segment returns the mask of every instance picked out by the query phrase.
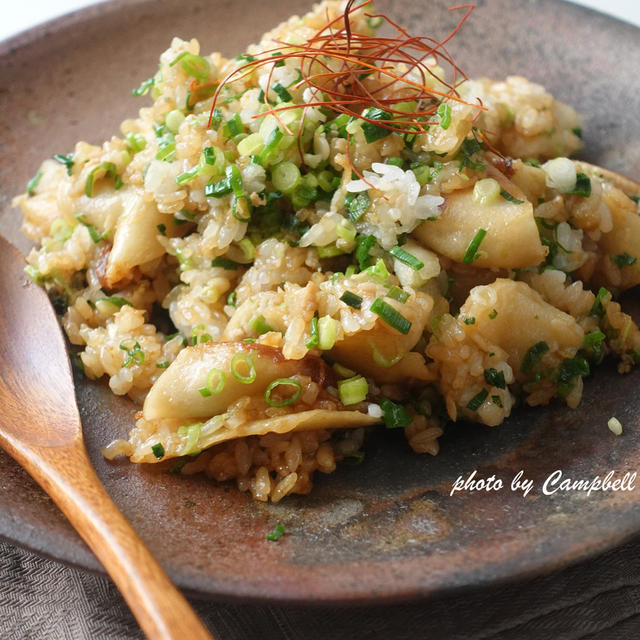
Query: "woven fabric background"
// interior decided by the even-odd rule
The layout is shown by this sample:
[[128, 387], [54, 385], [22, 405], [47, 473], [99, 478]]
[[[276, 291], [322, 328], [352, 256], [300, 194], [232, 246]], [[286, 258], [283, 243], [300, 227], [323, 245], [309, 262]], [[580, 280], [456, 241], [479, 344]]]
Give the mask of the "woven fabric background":
[[[380, 638], [395, 640], [437, 639], [450, 640], [635, 640], [640, 637], [640, 542], [640, 537], [624, 546], [584, 563], [533, 580], [472, 591], [420, 603], [336, 608], [232, 604], [190, 600], [217, 640], [374, 640]], [[4, 640], [131, 640], [143, 637], [117, 590], [107, 578], [65, 566], [0, 541], [0, 637]]]

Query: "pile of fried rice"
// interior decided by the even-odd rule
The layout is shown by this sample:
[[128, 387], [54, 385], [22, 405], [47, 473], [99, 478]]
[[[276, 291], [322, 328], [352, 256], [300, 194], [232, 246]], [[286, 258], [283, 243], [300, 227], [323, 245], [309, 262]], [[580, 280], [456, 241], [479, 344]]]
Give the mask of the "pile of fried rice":
[[[296, 53], [318, 42], [318, 34], [349, 31], [365, 49], [380, 20], [371, 5], [326, 0], [302, 17], [292, 17], [236, 58], [201, 54], [198, 42], [175, 39], [160, 57], [158, 71], [134, 91], [146, 105], [101, 147], [79, 142], [73, 151], [45, 161], [17, 202], [24, 212], [24, 233], [38, 244], [28, 257], [27, 275], [47, 289], [61, 313], [69, 340], [81, 348], [80, 358], [89, 379], [105, 378], [114, 394], [127, 395], [141, 407], [132, 430], [103, 449], [108, 459], [123, 454], [135, 462], [153, 463], [172, 459], [171, 470], [185, 474], [202, 472], [218, 481], [232, 480], [258, 500], [277, 502], [289, 493], [309, 493], [315, 470], [330, 474], [342, 458], [363, 459], [367, 428], [402, 429], [413, 451], [436, 455], [445, 422], [462, 419], [499, 426], [518, 402], [544, 406], [557, 397], [573, 408], [580, 404], [585, 376], [609, 353], [618, 357], [620, 373], [627, 372], [640, 355], [639, 328], [611, 296], [640, 283], [640, 221], [637, 194], [626, 194], [590, 166], [567, 158], [582, 147], [580, 118], [574, 110], [524, 78], [464, 80], [451, 91], [437, 54], [425, 61], [429, 74], [394, 61], [395, 81], [362, 63], [356, 116], [337, 110], [330, 96], [307, 80], [345, 68], [342, 58], [319, 57], [306, 68]], [[433, 114], [406, 126], [409, 115], [426, 107], [409, 91], [414, 85], [432, 95]], [[389, 111], [375, 106], [391, 98]]]

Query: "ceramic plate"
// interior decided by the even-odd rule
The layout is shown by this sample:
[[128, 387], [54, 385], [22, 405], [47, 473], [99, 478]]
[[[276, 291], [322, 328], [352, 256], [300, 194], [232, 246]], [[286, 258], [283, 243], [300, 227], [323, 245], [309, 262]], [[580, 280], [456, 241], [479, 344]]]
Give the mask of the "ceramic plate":
[[[407, 598], [545, 572], [601, 551], [640, 531], [640, 491], [542, 494], [543, 481], [557, 469], [571, 479], [589, 479], [613, 470], [617, 477], [637, 470], [640, 453], [639, 371], [620, 378], [607, 364], [585, 385], [584, 402], [574, 412], [556, 403], [542, 410], [521, 409], [498, 429], [466, 424], [450, 425], [437, 458], [413, 455], [400, 432], [379, 430], [368, 441], [365, 461], [358, 467], [341, 465], [335, 474], [320, 477], [311, 496], [288, 498], [277, 506], [256, 503], [230, 485], [218, 485], [198, 477], [182, 478], [127, 463], [106, 463], [98, 450], [114, 437], [125, 435], [133, 422], [134, 407], [128, 400], [111, 396], [105, 387], [76, 376], [77, 396], [90, 455], [105, 486], [178, 585], [207, 596], [296, 601], [346, 601]], [[131, 89], [155, 71], [157, 57], [175, 35], [198, 38], [205, 52], [219, 49], [233, 56], [273, 24], [310, 5], [306, 2], [251, 2], [224, 0], [116, 0], [63, 18], [0, 45], [0, 230], [25, 251], [28, 245], [18, 234], [20, 215], [9, 203], [48, 155], [69, 152], [78, 139], [100, 144], [147, 101], [131, 97]], [[636, 28], [557, 0], [492, 0], [482, 2], [448, 48], [469, 76], [522, 74], [540, 83], [585, 114], [585, 159], [640, 178], [640, 34]], [[60, 560], [95, 570], [97, 562], [48, 499], [11, 460], [0, 455], [0, 536]], [[415, 33], [443, 37], [456, 21], [443, 0], [380, 0], [379, 6]], [[450, 493], [455, 480], [476, 471], [479, 479], [493, 475], [505, 484], [502, 490]], [[511, 479], [521, 470], [535, 485], [528, 495], [510, 489]], [[264, 539], [277, 521], [285, 524], [286, 534], [277, 544]], [[616, 438], [606, 427], [613, 414], [624, 424], [624, 435]], [[636, 293], [626, 296], [631, 308]]]

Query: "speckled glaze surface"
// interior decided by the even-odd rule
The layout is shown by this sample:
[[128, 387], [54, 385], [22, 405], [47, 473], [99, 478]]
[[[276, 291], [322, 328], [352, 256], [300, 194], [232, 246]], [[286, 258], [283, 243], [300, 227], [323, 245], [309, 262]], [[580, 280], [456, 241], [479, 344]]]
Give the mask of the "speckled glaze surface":
[[[640, 467], [640, 371], [620, 378], [606, 365], [586, 384], [583, 404], [574, 412], [556, 404], [542, 410], [520, 409], [499, 429], [466, 424], [451, 425], [441, 443], [441, 454], [435, 458], [413, 455], [399, 432], [378, 430], [369, 439], [365, 462], [357, 467], [341, 465], [335, 474], [319, 477], [312, 495], [272, 505], [257, 504], [231, 486], [214, 484], [198, 477], [185, 478], [123, 462], [107, 463], [99, 453], [102, 445], [129, 430], [135, 409], [127, 400], [111, 396], [106, 387], [76, 375], [77, 396], [90, 455], [109, 492], [178, 585], [204, 596], [298, 602], [388, 601], [418, 597], [549, 571], [610, 547], [640, 531], [640, 484], [630, 492], [542, 494], [542, 483], [556, 468], [572, 479], [588, 479], [615, 469], [617, 478]], [[19, 233], [20, 215], [10, 204], [45, 157], [70, 151], [77, 140], [101, 143], [144, 103], [131, 98], [129, 90], [154, 72], [157, 56], [175, 35], [199, 38], [204, 52], [218, 49], [233, 55], [277, 21], [308, 6], [307, 2], [251, 2], [223, 0], [116, 0], [64, 18], [0, 44], [0, 230], [24, 251], [29, 247]], [[586, 159], [640, 179], [640, 33], [633, 27], [556, 0], [480, 0], [474, 14], [448, 48], [469, 76], [520, 74], [546, 85], [553, 93], [585, 114]], [[60, 560], [97, 570], [97, 562], [46, 496], [7, 456], [0, 452], [0, 536]], [[379, 0], [378, 6], [414, 31], [442, 37], [456, 21], [444, 0]], [[501, 491], [449, 493], [456, 479], [477, 470], [477, 477], [497, 476], [506, 484]], [[527, 498], [508, 486], [520, 469], [536, 484]], [[616, 438], [607, 429], [607, 419], [614, 414], [624, 423], [624, 435]], [[277, 544], [264, 540], [277, 522], [285, 524], [286, 534]], [[633, 309], [637, 292], [629, 293], [624, 304]]]

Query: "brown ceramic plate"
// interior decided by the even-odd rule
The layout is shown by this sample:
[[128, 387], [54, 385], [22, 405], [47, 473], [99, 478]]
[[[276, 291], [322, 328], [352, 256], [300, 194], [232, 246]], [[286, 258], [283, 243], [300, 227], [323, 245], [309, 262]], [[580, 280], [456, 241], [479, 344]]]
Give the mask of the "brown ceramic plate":
[[[231, 486], [155, 472], [126, 463], [108, 464], [99, 453], [101, 445], [129, 431], [135, 407], [125, 399], [112, 397], [105, 387], [77, 376], [77, 394], [90, 455], [109, 492], [178, 584], [205, 595], [291, 601], [345, 601], [406, 598], [548, 571], [609, 547], [640, 531], [640, 486], [631, 492], [541, 494], [542, 481], [557, 468], [572, 479], [587, 479], [614, 469], [617, 477], [637, 470], [640, 457], [640, 401], [636, 395], [640, 371], [620, 378], [607, 364], [586, 385], [583, 404], [573, 412], [558, 404], [538, 410], [521, 409], [499, 429], [458, 423], [448, 429], [437, 458], [413, 455], [399, 432], [378, 430], [368, 444], [365, 462], [356, 468], [342, 465], [334, 475], [320, 477], [311, 497], [291, 498], [276, 506], [258, 504]], [[117, 0], [63, 18], [0, 45], [0, 230], [26, 250], [27, 245], [18, 232], [20, 214], [10, 206], [10, 197], [22, 191], [43, 157], [69, 152], [79, 138], [96, 144], [118, 131], [119, 122], [147, 102], [132, 98], [129, 91], [154, 71], [158, 54], [167, 47], [172, 35], [198, 38], [205, 52], [218, 49], [234, 55], [277, 21], [308, 6], [309, 2], [252, 2], [225, 0]], [[640, 179], [640, 33], [633, 27], [556, 0], [486, 0], [449, 47], [469, 76], [521, 74], [546, 85], [554, 94], [585, 113], [586, 159]], [[12, 461], [0, 454], [0, 536], [60, 560], [95, 569], [98, 564], [53, 505]], [[454, 23], [445, 0], [379, 0], [379, 5], [414, 32], [443, 36]], [[448, 494], [456, 478], [476, 470], [481, 478], [494, 474], [507, 485], [501, 491]], [[526, 498], [508, 488], [512, 477], [521, 469], [536, 486]], [[264, 539], [277, 521], [286, 525], [286, 535], [277, 544]], [[607, 419], [614, 414], [624, 423], [624, 435], [616, 438], [607, 428]], [[636, 293], [626, 296], [631, 307]]]

